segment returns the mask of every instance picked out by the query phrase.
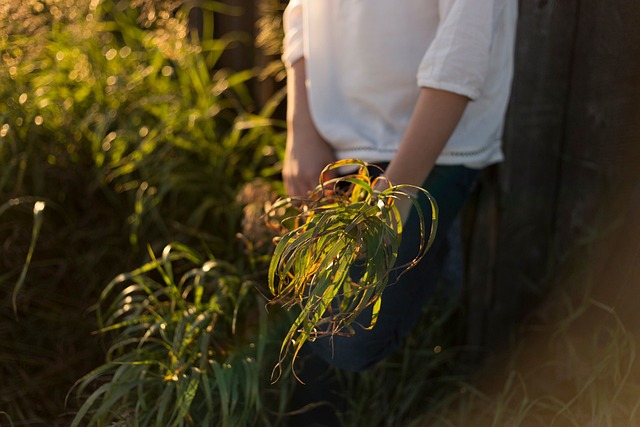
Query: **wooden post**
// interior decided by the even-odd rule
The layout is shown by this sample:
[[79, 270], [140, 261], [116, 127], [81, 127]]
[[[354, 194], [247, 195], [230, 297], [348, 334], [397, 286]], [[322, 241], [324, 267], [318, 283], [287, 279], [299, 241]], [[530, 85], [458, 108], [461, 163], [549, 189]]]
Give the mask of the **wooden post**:
[[561, 174], [558, 212], [555, 227], [559, 239], [557, 243], [559, 252], [566, 253], [576, 245], [577, 239], [597, 239], [602, 230], [596, 229], [594, 221], [611, 225], [621, 217], [623, 208], [619, 203], [626, 203], [626, 196], [640, 176], [640, 1], [614, 0], [605, 3], [594, 0], [582, 0], [579, 11], [571, 91], [566, 128], [566, 139], [561, 158]]
[[[555, 2], [521, 0], [518, 27], [515, 72], [511, 101], [505, 131], [505, 145], [506, 161], [498, 169], [497, 181], [480, 183], [479, 193], [492, 200], [481, 200], [478, 205], [486, 207], [478, 212], [478, 220], [475, 225], [468, 280], [471, 325], [468, 341], [476, 345], [484, 344], [488, 348], [500, 347], [504, 344], [528, 299], [540, 291], [539, 286], [545, 276], [551, 258], [550, 243], [553, 238], [559, 169], [559, 155], [564, 139], [567, 102], [569, 93], [578, 0], [566, 0]], [[482, 248], [496, 247], [496, 252]], [[493, 219], [487, 224], [487, 214]]]
[[221, 66], [230, 68], [234, 70], [245, 70], [253, 67], [255, 63], [255, 48], [254, 44], [255, 34], [255, 9], [253, 0], [220, 0], [226, 4], [238, 9], [239, 14], [233, 15], [215, 14], [215, 34], [217, 38], [223, 35], [235, 34], [238, 38], [238, 42], [234, 43], [223, 55], [220, 62]]
[[468, 281], [469, 325], [468, 342], [490, 349], [501, 347], [517, 322], [531, 305], [544, 295], [555, 263], [593, 231], [602, 232], [596, 225], [604, 223], [612, 225], [628, 199], [629, 190], [640, 180], [640, 31], [640, 3], [618, 0], [606, 4], [595, 0], [521, 1], [515, 79], [505, 133], [506, 162], [498, 168], [498, 178], [483, 177], [473, 205], [478, 211], [476, 222], [472, 224]]

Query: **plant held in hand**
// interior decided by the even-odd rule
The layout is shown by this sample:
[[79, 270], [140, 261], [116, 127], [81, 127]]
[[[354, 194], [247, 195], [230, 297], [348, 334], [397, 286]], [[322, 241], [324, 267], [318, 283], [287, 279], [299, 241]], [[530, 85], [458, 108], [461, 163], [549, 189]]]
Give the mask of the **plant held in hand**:
[[[358, 160], [349, 159], [336, 162], [327, 166], [320, 176], [343, 167], [357, 167], [356, 172], [322, 182], [305, 198], [285, 198], [275, 203], [269, 212], [270, 220], [283, 228], [283, 236], [278, 238], [268, 273], [269, 288], [273, 296], [272, 301], [286, 308], [299, 307], [300, 311], [290, 328], [281, 346], [278, 370], [288, 354], [292, 352], [294, 361], [305, 342], [313, 340], [322, 335], [353, 335], [356, 322], [367, 329], [374, 328], [381, 305], [382, 292], [389, 283], [390, 273], [395, 269], [406, 270], [414, 266], [425, 254], [434, 240], [437, 223], [437, 204], [427, 191], [419, 187], [404, 185], [393, 186], [382, 174], [376, 177], [371, 173], [377, 167]], [[408, 199], [416, 209], [420, 222], [420, 249], [412, 261], [403, 265], [395, 265], [402, 233], [403, 223], [397, 201]], [[411, 194], [416, 192], [425, 194], [431, 206], [431, 223], [429, 231], [416, 197]], [[363, 320], [361, 313], [371, 305], [371, 317]]]

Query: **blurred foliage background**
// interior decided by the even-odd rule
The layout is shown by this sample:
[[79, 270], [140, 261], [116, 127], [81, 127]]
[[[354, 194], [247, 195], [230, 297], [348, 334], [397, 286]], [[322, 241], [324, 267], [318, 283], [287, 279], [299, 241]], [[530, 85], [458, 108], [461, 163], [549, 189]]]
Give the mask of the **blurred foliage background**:
[[[0, 407], [16, 424], [69, 425], [65, 413], [74, 413], [74, 399], [65, 407], [65, 397], [76, 380], [104, 361], [106, 344], [95, 332], [98, 328], [94, 307], [104, 286], [119, 273], [128, 271], [148, 260], [147, 246], [159, 252], [170, 240], [192, 245], [208, 255], [235, 261], [249, 274], [256, 265], [247, 255], [247, 246], [237, 238], [244, 204], [235, 200], [243, 185], [258, 177], [271, 178], [278, 174], [278, 153], [282, 145], [282, 123], [270, 117], [283, 95], [278, 94], [258, 112], [246, 84], [257, 76], [254, 70], [234, 71], [216, 66], [218, 60], [233, 38], [198, 40], [189, 28], [188, 7], [180, 1], [27, 1], [3, 2], [0, 6], [0, 173], [0, 305]], [[34, 202], [43, 200], [42, 225], [29, 269], [19, 290], [15, 288], [31, 244]], [[15, 290], [17, 312], [11, 308]]]

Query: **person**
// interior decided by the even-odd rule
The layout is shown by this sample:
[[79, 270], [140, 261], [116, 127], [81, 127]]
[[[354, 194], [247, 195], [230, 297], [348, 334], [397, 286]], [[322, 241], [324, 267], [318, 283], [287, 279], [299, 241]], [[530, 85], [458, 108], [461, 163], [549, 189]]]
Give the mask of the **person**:
[[[339, 159], [355, 158], [384, 167], [387, 179], [393, 184], [409, 184], [425, 187], [436, 200], [439, 208], [438, 230], [434, 244], [423, 260], [385, 290], [377, 325], [371, 330], [359, 330], [351, 337], [340, 336], [321, 338], [305, 345], [308, 359], [300, 375], [311, 398], [329, 398], [326, 391], [334, 385], [313, 387], [317, 378], [327, 364], [349, 371], [368, 370], [397, 348], [416, 322], [426, 301], [433, 295], [445, 260], [447, 231], [462, 208], [480, 170], [503, 160], [502, 131], [511, 87], [517, 15], [517, 0], [291, 0], [284, 11], [284, 45], [282, 58], [287, 70], [287, 138], [283, 170], [284, 189], [292, 196], [304, 195], [318, 184], [318, 178], [325, 165]], [[407, 201], [398, 205], [405, 224], [398, 263], [406, 262], [415, 256], [420, 239], [418, 217]], [[310, 420], [322, 425], [339, 425], [336, 416], [313, 413], [298, 425], [311, 425]], [[417, 195], [428, 216], [430, 208], [425, 196]]]

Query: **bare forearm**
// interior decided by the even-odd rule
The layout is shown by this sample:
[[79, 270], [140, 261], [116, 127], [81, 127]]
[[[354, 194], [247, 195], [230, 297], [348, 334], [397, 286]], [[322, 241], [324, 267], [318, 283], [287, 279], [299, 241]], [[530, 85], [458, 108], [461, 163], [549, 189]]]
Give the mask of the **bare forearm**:
[[386, 174], [389, 180], [394, 184], [404, 184], [421, 185], [427, 177], [458, 123], [465, 109], [469, 99], [461, 95], [446, 91], [426, 87], [421, 89], [419, 97], [413, 114], [403, 139], [394, 158], [389, 165]]
[[304, 57], [294, 63], [287, 70], [287, 124], [290, 128], [296, 126], [307, 126], [312, 124], [308, 102], [306, 86], [306, 67]]
[[318, 184], [318, 179], [324, 167], [336, 159], [332, 148], [322, 137], [315, 126], [310, 113], [305, 80], [306, 78], [305, 59], [300, 59], [287, 69], [287, 94], [288, 98], [287, 111], [287, 123], [288, 127], [286, 148], [283, 169], [283, 179], [287, 193], [292, 196], [304, 195]]

